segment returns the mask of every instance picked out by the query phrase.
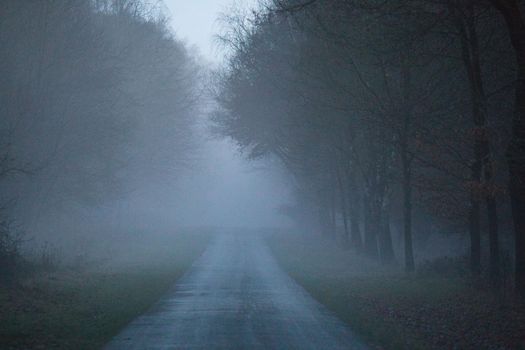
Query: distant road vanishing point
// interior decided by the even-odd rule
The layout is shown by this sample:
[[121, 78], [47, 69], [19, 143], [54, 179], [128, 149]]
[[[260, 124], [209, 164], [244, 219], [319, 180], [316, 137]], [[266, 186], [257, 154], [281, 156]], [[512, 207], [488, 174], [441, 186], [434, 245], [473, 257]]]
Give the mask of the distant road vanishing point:
[[221, 234], [214, 238], [205, 252], [179, 281], [175, 287], [148, 312], [133, 321], [104, 348], [108, 350], [161, 349], [367, 349], [366, 345], [357, 338], [346, 325], [335, 317], [325, 308], [314, 300], [279, 267], [261, 238], [253, 235]]

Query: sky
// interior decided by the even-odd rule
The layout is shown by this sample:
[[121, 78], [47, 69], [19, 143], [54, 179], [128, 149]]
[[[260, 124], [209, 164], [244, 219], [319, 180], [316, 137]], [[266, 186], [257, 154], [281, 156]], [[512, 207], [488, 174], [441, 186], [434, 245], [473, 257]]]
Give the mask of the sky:
[[234, 3], [249, 7], [255, 4], [257, 0], [164, 0], [171, 16], [171, 23], [174, 30], [180, 38], [197, 47], [202, 55], [211, 62], [216, 62], [220, 61], [220, 53], [217, 49], [214, 43], [214, 37], [220, 29], [220, 24], [217, 19], [220, 13], [225, 12]]

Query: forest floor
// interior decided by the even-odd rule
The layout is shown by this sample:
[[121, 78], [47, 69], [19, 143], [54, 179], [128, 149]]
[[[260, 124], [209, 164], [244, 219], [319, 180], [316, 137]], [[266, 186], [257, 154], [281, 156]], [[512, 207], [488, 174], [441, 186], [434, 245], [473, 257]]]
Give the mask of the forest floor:
[[98, 349], [131, 320], [144, 312], [164, 294], [204, 250], [209, 239], [208, 235], [179, 235], [174, 237], [144, 241], [136, 244], [130, 251], [133, 256], [126, 254], [100, 266], [84, 268], [80, 271], [64, 268], [60, 268], [53, 272], [39, 273], [8, 286], [0, 285], [0, 349]]
[[525, 304], [518, 305], [508, 297], [496, 296], [482, 288], [473, 286], [466, 277], [420, 270], [409, 277], [398, 268], [386, 269], [364, 258], [343, 250], [332, 242], [322, 241], [314, 237], [294, 236], [281, 236], [267, 239], [273, 253], [281, 266], [318, 301], [326, 306], [377, 349], [525, 349]]

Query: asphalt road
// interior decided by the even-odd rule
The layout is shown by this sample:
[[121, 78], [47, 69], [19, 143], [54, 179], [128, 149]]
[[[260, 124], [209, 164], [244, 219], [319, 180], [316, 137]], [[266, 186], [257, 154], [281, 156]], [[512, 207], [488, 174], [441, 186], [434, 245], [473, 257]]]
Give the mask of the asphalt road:
[[321, 305], [314, 300], [279, 267], [261, 238], [236, 234], [224, 234], [216, 237], [204, 253], [170, 292], [149, 311], [132, 322], [106, 346], [106, 350], [159, 349], [363, 349], [367, 348], [346, 326]]

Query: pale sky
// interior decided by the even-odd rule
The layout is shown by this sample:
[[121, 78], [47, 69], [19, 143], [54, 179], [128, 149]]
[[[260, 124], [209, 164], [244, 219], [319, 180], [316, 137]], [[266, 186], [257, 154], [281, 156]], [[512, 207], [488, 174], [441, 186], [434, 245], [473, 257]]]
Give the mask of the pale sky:
[[258, 1], [254, 0], [164, 0], [165, 3], [169, 10], [172, 21], [172, 26], [179, 38], [186, 40], [188, 44], [197, 46], [202, 55], [207, 59], [214, 62], [220, 61], [220, 53], [217, 49], [214, 43], [214, 35], [218, 33], [220, 26], [217, 19], [221, 12], [226, 12], [233, 3], [251, 7]]

